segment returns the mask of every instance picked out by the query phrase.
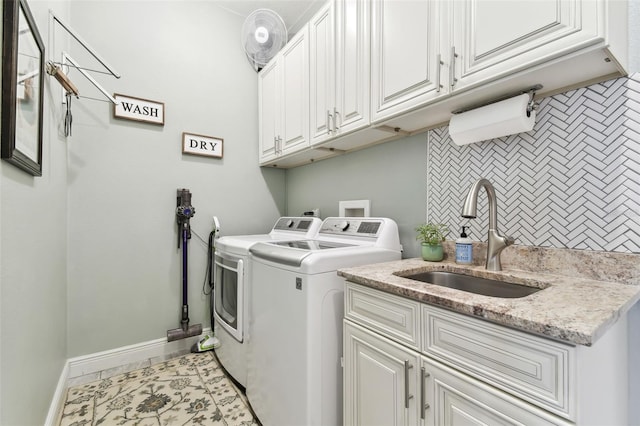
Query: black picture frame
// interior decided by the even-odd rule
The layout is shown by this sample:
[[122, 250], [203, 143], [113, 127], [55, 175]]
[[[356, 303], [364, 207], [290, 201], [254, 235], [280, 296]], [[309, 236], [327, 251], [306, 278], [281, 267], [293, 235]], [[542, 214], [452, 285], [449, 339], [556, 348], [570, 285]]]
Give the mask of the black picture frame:
[[3, 0], [2, 71], [2, 111], [1, 158], [9, 162], [34, 176], [42, 176], [43, 116], [45, 58], [43, 43], [32, 14], [26, 0]]

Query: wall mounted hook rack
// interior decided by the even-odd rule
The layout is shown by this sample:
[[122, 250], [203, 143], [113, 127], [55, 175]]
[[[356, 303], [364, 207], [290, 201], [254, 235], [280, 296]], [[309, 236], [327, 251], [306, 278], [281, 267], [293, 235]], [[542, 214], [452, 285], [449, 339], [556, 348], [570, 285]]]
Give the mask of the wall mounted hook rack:
[[[88, 44], [79, 34], [57, 16], [50, 9], [50, 31], [54, 30], [56, 23], [76, 40], [80, 45], [100, 63], [109, 74], [117, 79], [122, 76], [111, 66], [92, 48]], [[96, 80], [92, 78], [85, 68], [81, 67], [68, 53], [63, 52], [61, 65], [71, 64], [76, 69], [100, 91], [111, 102], [117, 105], [118, 103]], [[75, 87], [61, 69], [54, 62], [50, 61], [53, 73], [49, 72], [49, 67], [47, 72], [58, 80], [66, 91], [74, 94], [79, 97], [77, 90], [70, 90], [70, 86]], [[66, 94], [63, 98], [63, 104], [66, 100]], [[57, 71], [52, 67], [58, 67]], [[97, 72], [101, 71], [91, 70]]]

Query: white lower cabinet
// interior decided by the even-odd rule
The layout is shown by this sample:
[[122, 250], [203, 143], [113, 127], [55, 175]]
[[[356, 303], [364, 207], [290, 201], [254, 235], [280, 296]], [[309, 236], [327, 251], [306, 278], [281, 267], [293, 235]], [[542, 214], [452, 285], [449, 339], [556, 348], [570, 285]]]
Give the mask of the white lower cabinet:
[[566, 425], [570, 423], [501, 391], [496, 389], [426, 357], [422, 357], [422, 366], [421, 371], [424, 382], [419, 403], [424, 413], [424, 424], [444, 426], [455, 425]]
[[542, 337], [346, 281], [343, 345], [344, 377], [344, 425], [419, 425], [424, 426], [461, 425], [619, 425], [638, 424], [633, 417], [628, 389], [633, 380], [627, 349], [631, 343], [627, 317], [623, 316], [592, 346], [576, 346]]
[[553, 415], [420, 354], [347, 320], [344, 325], [344, 362], [345, 366], [344, 389], [345, 400], [344, 425], [395, 425], [531, 425], [564, 425], [569, 423]]
[[344, 365], [345, 369], [344, 386], [345, 403], [344, 412], [344, 425], [372, 425], [397, 426], [418, 424], [419, 415], [416, 400], [419, 380], [420, 362], [419, 354], [345, 320], [344, 331]]

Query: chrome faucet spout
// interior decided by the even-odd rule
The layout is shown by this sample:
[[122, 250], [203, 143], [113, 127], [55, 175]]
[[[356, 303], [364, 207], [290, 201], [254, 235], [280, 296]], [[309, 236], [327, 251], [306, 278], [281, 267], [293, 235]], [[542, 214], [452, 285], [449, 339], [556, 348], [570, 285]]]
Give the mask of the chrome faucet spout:
[[484, 187], [487, 194], [489, 206], [489, 218], [488, 241], [486, 267], [487, 270], [497, 271], [501, 270], [500, 254], [504, 248], [515, 243], [512, 237], [500, 235], [497, 226], [497, 203], [495, 189], [489, 180], [482, 178], [474, 183], [470, 188], [465, 199], [462, 210], [462, 217], [469, 218], [477, 218], [477, 200], [480, 189]]

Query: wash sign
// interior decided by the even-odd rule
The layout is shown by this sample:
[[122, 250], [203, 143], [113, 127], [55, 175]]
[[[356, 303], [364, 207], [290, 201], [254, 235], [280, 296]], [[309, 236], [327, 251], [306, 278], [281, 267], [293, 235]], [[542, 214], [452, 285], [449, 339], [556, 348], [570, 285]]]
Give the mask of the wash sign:
[[118, 94], [114, 94], [114, 98], [118, 103], [114, 107], [114, 117], [136, 121], [145, 122], [156, 124], [164, 125], [164, 103], [138, 98]]
[[214, 137], [195, 134], [184, 132], [182, 136], [182, 150], [183, 154], [188, 154], [222, 158], [223, 156], [223, 139]]

